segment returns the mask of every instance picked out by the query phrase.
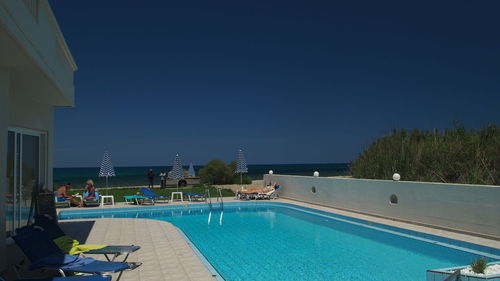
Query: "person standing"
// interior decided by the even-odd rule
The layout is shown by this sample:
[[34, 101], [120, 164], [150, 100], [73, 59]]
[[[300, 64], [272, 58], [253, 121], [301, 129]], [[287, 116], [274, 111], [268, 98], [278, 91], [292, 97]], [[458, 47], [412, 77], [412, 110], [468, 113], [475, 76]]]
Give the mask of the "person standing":
[[161, 172], [160, 175], [161, 187], [162, 189], [166, 187], [166, 174], [165, 172]]
[[153, 188], [154, 186], [154, 179], [155, 175], [152, 169], [149, 169], [149, 173], [148, 171], [147, 176], [149, 180], [149, 188]]

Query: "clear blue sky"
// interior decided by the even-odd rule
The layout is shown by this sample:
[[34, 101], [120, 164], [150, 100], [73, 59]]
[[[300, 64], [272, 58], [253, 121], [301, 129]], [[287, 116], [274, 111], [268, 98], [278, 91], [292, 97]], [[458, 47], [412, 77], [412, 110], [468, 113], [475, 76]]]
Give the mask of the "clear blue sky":
[[443, 129], [451, 127], [453, 120], [458, 120], [470, 130], [489, 123], [500, 124], [500, 1], [245, 1], [142, 1], [50, 0], [52, 7], [79, 68], [75, 76], [76, 108], [56, 109], [55, 167], [98, 166], [104, 150], [109, 150], [116, 166], [171, 165], [177, 152], [182, 156], [183, 162], [201, 164], [215, 158], [227, 161], [235, 159], [239, 148], [244, 149], [248, 163], [318, 163], [347, 162], [354, 159], [372, 141], [396, 128]]

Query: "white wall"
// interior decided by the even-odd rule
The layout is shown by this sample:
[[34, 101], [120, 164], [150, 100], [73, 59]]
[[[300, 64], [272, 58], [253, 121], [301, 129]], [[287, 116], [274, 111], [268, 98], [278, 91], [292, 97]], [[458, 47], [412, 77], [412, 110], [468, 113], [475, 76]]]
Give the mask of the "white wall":
[[[35, 64], [38, 71], [36, 73], [43, 74], [44, 79], [50, 82], [51, 85], [59, 95], [55, 100], [61, 106], [70, 106], [74, 104], [74, 95], [73, 72], [76, 71], [77, 67], [68, 48], [47, 0], [39, 0], [38, 9], [35, 17], [24, 2], [19, 0], [2, 0], [0, 3], [0, 19], [1, 23], [15, 41], [18, 48], [22, 49], [25, 55]], [[32, 93], [32, 95], [42, 95], [40, 87], [38, 93]], [[51, 93], [42, 93], [46, 95]], [[49, 88], [48, 92], [52, 92]]]
[[[423, 224], [470, 232], [500, 239], [500, 186], [490, 186], [429, 183], [407, 182], [399, 182], [379, 180], [371, 180], [340, 178], [330, 178], [276, 175], [264, 175], [265, 182], [278, 182], [283, 188], [280, 192], [280, 196], [287, 198], [375, 215]], [[398, 204], [390, 204], [389, 199], [393, 193], [398, 197]], [[316, 189], [316, 194], [311, 191], [313, 185]]]

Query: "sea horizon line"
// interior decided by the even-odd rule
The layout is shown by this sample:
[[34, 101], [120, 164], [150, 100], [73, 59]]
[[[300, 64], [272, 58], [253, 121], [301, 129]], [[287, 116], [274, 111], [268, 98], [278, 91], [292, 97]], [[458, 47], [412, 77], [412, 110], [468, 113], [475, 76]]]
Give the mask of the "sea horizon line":
[[[265, 163], [253, 164], [247, 163], [248, 166], [261, 166], [282, 165], [280, 166], [287, 165], [291, 165], [289, 166], [296, 165], [331, 165], [336, 164], [343, 165], [347, 165], [351, 162], [325, 162], [323, 163], [271, 163], [269, 164]], [[138, 165], [136, 166], [113, 166], [116, 168], [142, 168], [142, 167], [146, 168], [163, 167], [169, 167], [173, 165]], [[100, 166], [67, 166], [65, 167], [53, 167], [53, 169], [67, 169], [76, 168], [74, 169], [81, 168], [100, 168]], [[195, 166], [204, 166], [207, 164], [192, 164]], [[185, 166], [189, 166], [189, 164], [187, 165], [182, 165]]]

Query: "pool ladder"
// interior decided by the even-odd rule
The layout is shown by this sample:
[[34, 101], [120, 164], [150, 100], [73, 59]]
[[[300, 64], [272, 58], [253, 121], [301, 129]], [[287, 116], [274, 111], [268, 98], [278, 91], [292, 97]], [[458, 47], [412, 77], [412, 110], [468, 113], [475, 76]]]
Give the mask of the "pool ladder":
[[[217, 202], [219, 202], [220, 206], [220, 213], [219, 220], [219, 224], [222, 225], [223, 219], [224, 210], [224, 206], [222, 194], [222, 190], [221, 188], [217, 188]], [[207, 188], [206, 187], [205, 192], [207, 196], [209, 208], [210, 209], [208, 219], [208, 223], [210, 226], [212, 215], [212, 211], [213, 209], [212, 202], [210, 194], [210, 190]]]
[[[222, 194], [222, 190], [221, 188], [217, 188], [217, 201], [220, 205], [220, 209], [223, 210], [224, 206], [223, 198]], [[212, 202], [210, 193], [210, 189], [206, 187], [205, 192], [207, 194], [208, 204], [211, 211], [213, 207], [212, 205]]]

